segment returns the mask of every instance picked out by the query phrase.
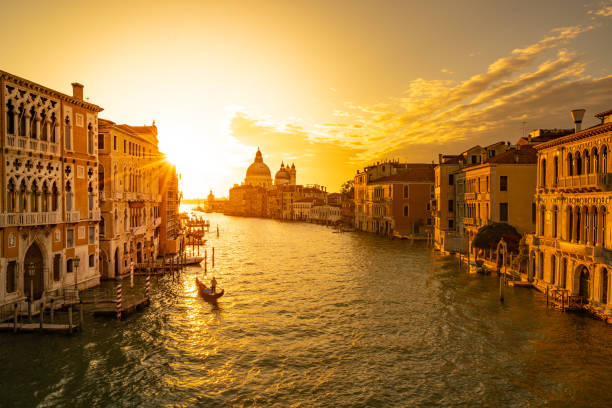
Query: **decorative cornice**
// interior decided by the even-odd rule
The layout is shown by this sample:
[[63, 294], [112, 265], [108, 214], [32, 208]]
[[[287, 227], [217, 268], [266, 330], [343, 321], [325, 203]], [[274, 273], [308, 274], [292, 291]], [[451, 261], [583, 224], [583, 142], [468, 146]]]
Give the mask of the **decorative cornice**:
[[49, 94], [58, 99], [81, 107], [97, 113], [103, 111], [103, 108], [85, 101], [81, 100], [60, 92], [17, 76], [0, 70], [0, 79], [9, 81], [18, 85], [36, 92]]
[[607, 123], [609, 124], [604, 124], [575, 133], [562, 137], [540, 144], [534, 146], [535, 150], [539, 151], [556, 146], [573, 142], [587, 138], [593, 136], [612, 131], [612, 123]]

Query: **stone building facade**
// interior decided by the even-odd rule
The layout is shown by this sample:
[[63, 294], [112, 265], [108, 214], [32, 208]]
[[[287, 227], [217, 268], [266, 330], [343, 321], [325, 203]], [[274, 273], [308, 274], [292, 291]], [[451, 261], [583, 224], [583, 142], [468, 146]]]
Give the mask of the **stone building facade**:
[[612, 110], [596, 115], [601, 121], [599, 125], [583, 130], [577, 128], [575, 133], [535, 146], [538, 153], [537, 187], [535, 197], [537, 218], [535, 233], [527, 237], [530, 245], [529, 266], [529, 277], [539, 288], [552, 287], [567, 290], [570, 295], [581, 297], [592, 306], [610, 313], [612, 309], [610, 271], [612, 267], [612, 227], [609, 213], [612, 205], [612, 165], [610, 161], [610, 149], [612, 145]]
[[98, 224], [100, 217], [98, 205], [98, 157], [97, 144], [99, 107], [83, 100], [83, 84], [72, 83], [74, 93], [70, 96], [0, 70], [0, 125], [2, 197], [0, 201], [0, 304], [19, 300], [31, 296], [35, 302], [50, 294], [60, 294], [66, 288], [84, 288], [99, 284], [98, 261]]
[[160, 184], [159, 177], [167, 165], [158, 151], [157, 126], [140, 126], [118, 125], [108, 120], [100, 119], [98, 142], [100, 166], [98, 171], [100, 206], [102, 213], [99, 232], [100, 238], [100, 272], [102, 278], [112, 278], [127, 272], [131, 263], [141, 264], [154, 260], [159, 253], [159, 244], [160, 228], [162, 221]]

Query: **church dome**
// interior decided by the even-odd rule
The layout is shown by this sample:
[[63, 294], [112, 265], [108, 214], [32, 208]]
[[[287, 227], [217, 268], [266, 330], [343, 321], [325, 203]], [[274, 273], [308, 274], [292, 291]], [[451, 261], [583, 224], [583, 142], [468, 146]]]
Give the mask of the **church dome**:
[[263, 158], [261, 153], [259, 149], [256, 153], [254, 162], [248, 167], [246, 174], [245, 180], [245, 184], [267, 187], [271, 186], [271, 173], [269, 167], [263, 162]]
[[275, 176], [275, 184], [277, 185], [284, 184], [288, 184], [290, 181], [291, 177], [289, 172], [285, 169], [284, 164], [281, 164], [281, 167]]

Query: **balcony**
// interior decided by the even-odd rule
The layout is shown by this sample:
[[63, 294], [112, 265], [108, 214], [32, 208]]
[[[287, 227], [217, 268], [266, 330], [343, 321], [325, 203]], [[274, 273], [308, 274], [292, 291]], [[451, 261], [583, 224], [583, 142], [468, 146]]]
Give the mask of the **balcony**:
[[558, 180], [556, 187], [561, 190], [578, 192], [581, 191], [587, 192], [588, 191], [612, 191], [612, 173], [601, 174], [595, 173], [587, 174], [563, 177]]
[[59, 154], [60, 149], [58, 143], [53, 143], [49, 141], [45, 141], [12, 135], [7, 135], [6, 140], [6, 147], [32, 152], [33, 153], [53, 154], [55, 155]]
[[472, 192], [466, 192], [464, 195], [464, 199], [467, 200], [475, 200], [476, 198], [476, 193]]
[[124, 199], [127, 201], [136, 201], [137, 198], [136, 193], [132, 192], [124, 192]]
[[132, 227], [131, 230], [131, 234], [134, 235], [143, 235], [147, 232], [147, 228], [146, 225], [141, 225], [143, 226]]
[[38, 212], [34, 213], [28, 212], [22, 213], [9, 213], [0, 215], [0, 227], [23, 226], [31, 226], [44, 225], [57, 224], [59, 219], [57, 212]]
[[68, 223], [76, 223], [80, 221], [80, 211], [76, 210], [77, 211], [66, 211], [65, 214], [65, 222]]
[[470, 218], [464, 217], [463, 220], [463, 224], [467, 226], [468, 225], [475, 225], [475, 220], [474, 218]]
[[114, 192], [113, 195], [113, 199], [116, 200], [121, 200], [123, 197], [123, 193], [121, 192]]
[[88, 212], [89, 218], [89, 220], [94, 221], [100, 221], [101, 216], [99, 207], [95, 209], [91, 210]]

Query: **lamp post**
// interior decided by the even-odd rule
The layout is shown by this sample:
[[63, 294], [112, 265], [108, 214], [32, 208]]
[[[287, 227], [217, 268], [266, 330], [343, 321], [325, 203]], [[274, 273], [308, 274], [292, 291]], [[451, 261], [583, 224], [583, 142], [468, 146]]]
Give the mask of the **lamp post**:
[[80, 259], [78, 255], [74, 257], [75, 275], [75, 296], [78, 292], [78, 270], [80, 262]]
[[33, 300], [33, 280], [35, 275], [36, 269], [36, 265], [32, 262], [30, 262], [27, 269], [30, 282], [30, 293], [28, 305], [28, 316], [31, 323], [31, 319], [32, 321], [31, 307]]

